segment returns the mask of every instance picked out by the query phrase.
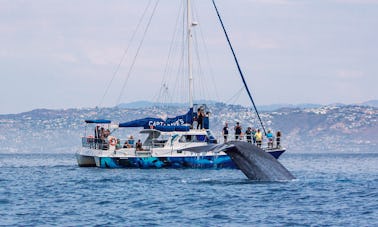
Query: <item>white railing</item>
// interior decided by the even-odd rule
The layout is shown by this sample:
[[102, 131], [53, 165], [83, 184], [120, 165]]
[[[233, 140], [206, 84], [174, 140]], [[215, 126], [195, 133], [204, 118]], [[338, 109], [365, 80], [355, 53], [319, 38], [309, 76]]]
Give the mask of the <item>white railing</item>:
[[[274, 149], [278, 149], [282, 147], [282, 140], [279, 140], [281, 141], [277, 143], [276, 137], [271, 140], [273, 141], [269, 141], [266, 137], [262, 139], [261, 147], [265, 150]], [[227, 142], [234, 141], [240, 141], [249, 142], [246, 135], [240, 135], [238, 139], [236, 139], [235, 135], [231, 134], [228, 134], [227, 138]], [[225, 136], [221, 135], [218, 134], [214, 136], [216, 139], [218, 143], [223, 143], [225, 142], [224, 137]], [[250, 142], [255, 145], [257, 145], [257, 141], [252, 138], [254, 137], [251, 137]]]

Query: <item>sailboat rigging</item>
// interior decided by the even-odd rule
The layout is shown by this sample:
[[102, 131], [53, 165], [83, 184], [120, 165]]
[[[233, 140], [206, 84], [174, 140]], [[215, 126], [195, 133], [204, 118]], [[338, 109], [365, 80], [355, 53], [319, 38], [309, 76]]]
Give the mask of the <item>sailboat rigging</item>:
[[242, 71], [237, 58], [235, 52], [233, 48], [229, 37], [226, 30], [223, 22], [220, 15], [217, 7], [215, 3], [215, 0], [212, 0], [213, 5], [215, 9], [221, 25], [228, 43], [231, 51], [232, 53], [239, 72], [239, 74], [241, 78], [245, 88], [248, 94], [250, 100], [253, 106], [260, 123], [263, 129], [265, 135], [267, 135], [266, 131], [261, 119], [258, 111], [256, 107], [255, 103], [253, 99], [250, 91], [246, 82]]
[[[205, 146], [221, 142], [213, 134], [210, 128], [209, 117], [207, 105], [203, 104], [194, 104], [193, 100], [194, 94], [192, 60], [192, 28], [198, 24], [192, 20], [191, 5], [191, 0], [186, 0], [186, 25], [187, 53], [188, 98], [189, 110], [184, 114], [169, 118], [147, 117], [126, 122], [116, 123], [105, 119], [85, 120], [87, 124], [95, 128], [95, 135], [91, 135], [82, 137], [82, 148], [76, 153], [77, 161], [79, 166], [93, 166], [113, 168], [188, 168], [235, 168], [235, 165], [227, 154], [221, 151], [214, 151], [210, 150], [199, 153], [191, 151], [191, 148]], [[246, 82], [222, 20], [214, 0], [212, 1], [237, 66], [239, 73], [265, 134], [266, 132]], [[139, 133], [143, 134], [146, 138], [144, 142], [139, 141], [137, 142], [132, 138], [118, 138], [105, 128], [117, 130], [124, 128], [143, 128]], [[277, 158], [286, 150], [278, 146], [265, 151]], [[144, 39], [144, 37], [137, 48], [136, 57], [139, 52]], [[122, 88], [124, 88], [132, 68], [131, 67]], [[147, 26], [148, 27], [152, 19], [152, 15], [149, 19]], [[132, 62], [131, 66], [135, 64], [135, 57]], [[156, 11], [156, 3], [152, 12]], [[119, 102], [122, 95], [120, 95], [117, 102]], [[146, 34], [147, 28], [144, 31]]]

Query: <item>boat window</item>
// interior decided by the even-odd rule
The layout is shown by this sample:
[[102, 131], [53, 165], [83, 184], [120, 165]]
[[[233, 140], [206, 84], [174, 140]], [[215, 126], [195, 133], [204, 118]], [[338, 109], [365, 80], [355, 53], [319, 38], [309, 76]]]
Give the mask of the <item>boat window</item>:
[[206, 140], [206, 136], [204, 135], [196, 135], [196, 140], [199, 142], [205, 142]]
[[190, 137], [187, 137], [190, 135], [184, 135], [180, 137], [179, 142], [182, 143], [186, 142], [190, 142], [191, 138], [190, 140]]
[[183, 143], [188, 142], [206, 142], [207, 140], [207, 136], [205, 135], [182, 135], [179, 140], [179, 142]]
[[187, 135], [185, 136], [187, 141], [191, 141], [192, 139], [192, 135]]
[[164, 146], [167, 141], [168, 140], [165, 140], [153, 139], [152, 142], [153, 147], [164, 147]]

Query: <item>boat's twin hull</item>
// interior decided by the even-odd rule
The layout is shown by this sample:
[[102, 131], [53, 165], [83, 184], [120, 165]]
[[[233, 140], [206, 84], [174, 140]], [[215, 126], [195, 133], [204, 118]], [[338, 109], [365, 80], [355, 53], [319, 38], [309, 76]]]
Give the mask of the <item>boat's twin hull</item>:
[[[102, 156], [93, 156], [80, 154], [76, 154], [77, 159], [79, 167], [93, 167], [95, 166], [103, 168], [171, 168], [236, 168], [235, 164], [228, 155], [208, 156], [197, 156], [175, 157], [155, 157], [151, 156], [145, 157], [124, 157]], [[278, 150], [267, 152], [277, 159], [285, 150]]]
[[127, 158], [113, 157], [95, 157], [96, 166], [104, 168], [235, 168], [235, 166], [231, 159], [226, 154], [221, 156], [212, 156], [190, 157], [131, 157]]
[[96, 167], [95, 157], [94, 156], [90, 156], [84, 155], [77, 153], [76, 156], [77, 162], [79, 167]]

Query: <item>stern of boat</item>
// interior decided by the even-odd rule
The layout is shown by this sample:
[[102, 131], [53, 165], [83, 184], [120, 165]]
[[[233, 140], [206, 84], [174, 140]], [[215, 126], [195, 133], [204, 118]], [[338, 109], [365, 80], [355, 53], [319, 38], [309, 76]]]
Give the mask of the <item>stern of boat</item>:
[[96, 167], [95, 157], [90, 155], [85, 154], [82, 152], [78, 152], [75, 154], [77, 162], [79, 167]]

